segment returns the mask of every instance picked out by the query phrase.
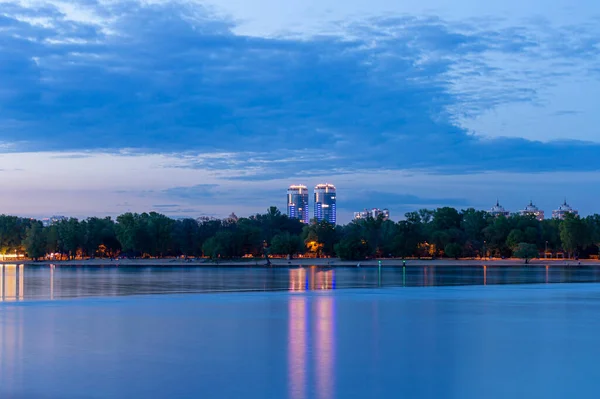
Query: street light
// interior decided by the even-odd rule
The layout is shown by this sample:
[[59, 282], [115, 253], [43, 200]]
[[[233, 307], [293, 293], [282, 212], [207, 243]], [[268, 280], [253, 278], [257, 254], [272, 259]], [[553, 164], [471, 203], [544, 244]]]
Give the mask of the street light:
[[546, 239], [545, 244], [545, 259], [547, 259], [548, 246], [548, 242]]
[[485, 260], [487, 254], [486, 251], [486, 242], [484, 239], [483, 252], [483, 256]]

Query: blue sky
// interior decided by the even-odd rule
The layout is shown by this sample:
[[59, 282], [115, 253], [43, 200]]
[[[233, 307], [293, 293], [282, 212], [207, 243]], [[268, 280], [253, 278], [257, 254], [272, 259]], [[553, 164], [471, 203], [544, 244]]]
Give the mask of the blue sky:
[[331, 182], [338, 186], [339, 220], [348, 221], [352, 212], [367, 207], [389, 207], [397, 220], [404, 212], [423, 207], [444, 206], [487, 208], [497, 199], [514, 211], [532, 200], [548, 212], [565, 198], [584, 213], [600, 212], [595, 201], [600, 193], [600, 118], [597, 95], [600, 90], [600, 5], [584, 0], [573, 6], [568, 1], [492, 2], [424, 0], [413, 6], [389, 0], [295, 0], [283, 2], [273, 0], [157, 1], [0, 1], [0, 171], [6, 195], [0, 198], [0, 212], [39, 217], [58, 213], [77, 216], [113, 214], [154, 209], [174, 216], [246, 214], [262, 211], [270, 205], [285, 206], [285, 189], [289, 184]]

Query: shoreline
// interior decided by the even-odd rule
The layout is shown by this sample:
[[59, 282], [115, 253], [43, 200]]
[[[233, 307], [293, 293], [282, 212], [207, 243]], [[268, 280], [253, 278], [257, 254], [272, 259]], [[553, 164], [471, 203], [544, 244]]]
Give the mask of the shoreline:
[[[517, 267], [528, 266], [600, 266], [600, 260], [592, 260], [532, 259], [527, 265], [522, 259], [493, 259], [489, 260], [471, 259], [461, 259], [457, 260], [451, 259], [423, 260], [411, 259], [405, 260], [405, 265], [401, 258], [393, 258], [359, 261], [344, 261], [334, 258], [320, 258], [314, 259], [299, 258], [290, 260], [284, 259], [270, 259], [272, 267], [306, 266], [329, 267], [355, 267], [359, 264], [363, 267], [378, 267], [380, 261], [382, 267], [400, 267], [404, 265], [412, 267], [421, 266], [459, 267], [464, 266], [490, 266]], [[27, 265], [84, 266], [95, 266], [99, 267], [110, 266], [143, 267], [159, 266], [164, 267], [170, 266], [179, 267], [185, 266], [192, 267], [249, 267], [253, 266], [266, 267], [265, 259], [239, 260], [229, 260], [216, 262], [205, 259], [196, 260], [172, 259], [123, 259], [119, 260], [99, 259], [87, 259], [85, 260], [55, 261], [42, 260], [37, 262], [29, 260], [17, 261], [0, 261], [0, 265], [22, 264]]]

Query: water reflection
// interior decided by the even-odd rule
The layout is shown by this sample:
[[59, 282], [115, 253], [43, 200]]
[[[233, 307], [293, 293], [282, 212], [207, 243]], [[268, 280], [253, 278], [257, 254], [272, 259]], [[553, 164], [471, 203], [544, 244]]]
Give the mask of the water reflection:
[[[600, 354], [596, 332], [599, 328], [600, 290], [596, 284], [528, 289], [414, 289], [380, 290], [372, 294], [363, 292], [250, 295], [217, 295], [108, 301], [68, 301], [57, 306], [0, 304], [0, 398], [45, 398], [78, 399], [92, 396], [117, 399], [165, 397], [186, 398], [218, 399], [225, 398], [430, 398], [491, 399], [511, 397], [561, 398], [594, 396], [599, 386], [592, 366]], [[287, 289], [292, 275], [289, 270], [212, 270], [178, 272], [173, 270], [119, 271], [62, 270], [55, 268], [55, 297], [76, 281], [92, 281], [96, 285], [134, 282], [143, 286], [161, 280], [155, 275], [164, 275], [166, 281], [204, 279], [206, 284], [217, 288], [226, 275], [253, 280], [252, 285], [272, 281]], [[516, 281], [518, 275], [545, 283], [546, 269], [498, 269], [489, 265], [461, 271], [436, 268], [435, 281], [486, 281], [488, 285], [502, 281]], [[336, 284], [344, 286], [355, 280], [377, 284], [377, 270], [335, 269]], [[47, 285], [51, 270], [24, 267], [24, 295], [33, 295], [37, 283]], [[599, 271], [564, 270], [548, 267], [548, 280], [600, 277]], [[407, 285], [423, 285], [423, 267], [405, 269]], [[383, 269], [381, 282], [402, 281], [402, 269]]]
[[4, 301], [8, 302], [13, 301], [22, 300], [25, 294], [24, 281], [24, 265], [20, 265], [8, 264], [4, 265], [0, 264], [0, 301]]
[[487, 266], [484, 265], [483, 267], [484, 279], [484, 285], [487, 285]]
[[93, 296], [108, 296], [237, 291], [289, 291], [296, 292], [330, 290], [342, 288], [399, 287], [418, 287], [460, 285], [539, 284], [586, 282], [600, 282], [600, 266], [586, 267], [571, 266], [537, 265], [506, 267], [489, 265], [475, 266], [416, 266], [371, 268], [341, 267], [337, 268], [303, 267], [284, 268], [242, 267], [153, 267], [77, 266], [19, 265], [0, 265], [0, 302], [20, 301], [30, 299], [52, 300], [62, 298]]
[[[20, 373], [22, 369], [22, 365], [21, 361], [24, 342], [24, 338], [22, 314], [13, 308], [8, 308], [0, 313], [0, 381], [1, 379], [0, 388], [7, 389], [11, 389], [13, 385], [17, 385], [21, 383], [21, 378]], [[3, 300], [10, 301], [16, 301], [19, 297], [19, 288], [22, 293], [22, 285], [19, 284], [19, 277], [22, 277], [19, 268], [13, 265], [7, 268], [0, 265], [2, 278], [0, 285], [5, 296]]]
[[333, 269], [327, 270], [320, 270], [316, 267], [310, 267], [308, 270], [303, 268], [289, 269], [289, 290], [291, 291], [324, 290], [330, 290], [335, 289], [335, 272]]
[[315, 352], [316, 372], [316, 381], [317, 397], [321, 399], [328, 399], [333, 397], [334, 387], [334, 377], [335, 349], [334, 297], [329, 296], [319, 298], [317, 303], [316, 328], [316, 348]]
[[[334, 395], [335, 372], [335, 298], [330, 296], [311, 298], [304, 296], [294, 296], [289, 299], [288, 306], [289, 313], [288, 324], [288, 385], [289, 397], [298, 399], [315, 396], [320, 399], [331, 399]], [[315, 395], [306, 392], [307, 385], [314, 385], [309, 382], [314, 380]], [[313, 375], [309, 375], [311, 370], [315, 371]]]
[[307, 382], [306, 378], [307, 356], [307, 337], [308, 333], [307, 324], [307, 308], [306, 306], [307, 298], [303, 296], [290, 298], [289, 305], [289, 319], [288, 360], [289, 397], [293, 399], [302, 399], [306, 397], [305, 389]]

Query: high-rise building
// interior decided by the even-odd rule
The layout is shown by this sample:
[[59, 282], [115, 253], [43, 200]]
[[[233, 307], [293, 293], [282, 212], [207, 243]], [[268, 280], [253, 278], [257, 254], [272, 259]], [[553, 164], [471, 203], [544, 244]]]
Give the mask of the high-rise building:
[[541, 210], [530, 201], [529, 205], [527, 205], [524, 209], [519, 212], [521, 216], [527, 216], [531, 215], [535, 216], [537, 220], [541, 221], [544, 220], [544, 212], [545, 211]]
[[336, 225], [336, 189], [334, 185], [330, 184], [318, 184], [314, 190], [314, 218], [318, 221], [325, 220], [332, 224]]
[[488, 213], [495, 217], [502, 216], [508, 217], [510, 216], [510, 212], [505, 210], [505, 208], [499, 204], [498, 200], [497, 203], [492, 207]]
[[389, 219], [389, 210], [387, 209], [382, 209], [374, 208], [372, 209], [366, 209], [360, 212], [355, 212], [354, 214], [354, 218], [355, 220], [366, 219], [370, 217], [374, 219], [378, 219], [381, 215], [385, 221]]
[[560, 205], [558, 209], [553, 211], [551, 216], [555, 219], [563, 220], [568, 213], [572, 214], [576, 216], [578, 215], [578, 211], [574, 209], [570, 206], [567, 203], [565, 198], [564, 204]]
[[292, 185], [288, 188], [287, 195], [287, 213], [289, 217], [295, 219], [299, 219], [303, 223], [307, 224], [309, 221], [309, 199], [308, 188], [303, 185]]

